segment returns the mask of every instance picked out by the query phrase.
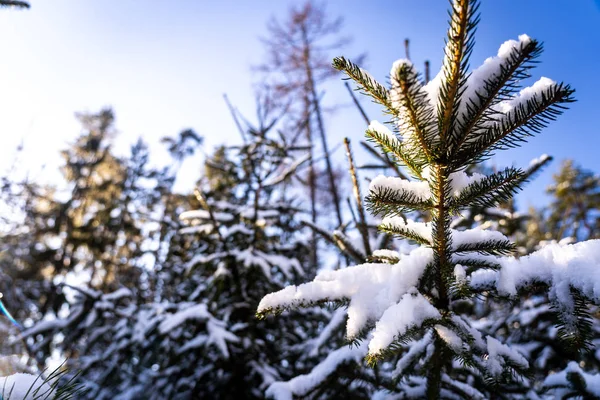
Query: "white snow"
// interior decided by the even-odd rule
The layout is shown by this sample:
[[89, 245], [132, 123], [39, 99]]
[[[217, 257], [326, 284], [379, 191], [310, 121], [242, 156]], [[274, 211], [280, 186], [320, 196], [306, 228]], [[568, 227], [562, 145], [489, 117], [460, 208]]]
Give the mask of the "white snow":
[[414, 362], [415, 357], [419, 357], [426, 349], [432, 341], [432, 332], [428, 331], [420, 340], [411, 342], [407, 347], [408, 351], [399, 359], [393, 372], [392, 373], [392, 377], [395, 378], [403, 373], [406, 368]]
[[376, 133], [381, 136], [386, 138], [391, 143], [395, 144], [396, 146], [400, 146], [401, 143], [398, 137], [391, 130], [381, 123], [373, 119], [369, 125], [368, 130]]
[[[182, 220], [194, 220], [192, 219], [209, 220], [210, 218], [210, 213], [206, 210], [189, 210], [191, 211], [186, 211], [180, 214], [179, 218]], [[221, 222], [228, 222], [233, 220], [233, 215], [228, 213], [222, 212], [213, 212], [213, 215], [216, 221]]]
[[300, 157], [293, 161], [286, 167], [277, 175], [269, 178], [263, 182], [263, 186], [267, 187], [276, 185], [284, 181], [295, 173], [298, 168], [304, 163], [310, 159], [310, 153], [308, 153], [301, 157]]
[[[432, 197], [431, 191], [428, 180], [431, 180], [431, 171], [429, 167], [424, 167], [421, 175], [427, 180], [421, 181], [411, 181], [397, 177], [387, 177], [383, 175], [379, 175], [371, 181], [369, 188], [371, 192], [384, 189], [393, 190], [401, 192], [411, 192], [419, 201], [426, 201]], [[452, 196], [459, 196], [462, 191], [470, 184], [483, 180], [487, 176], [479, 173], [474, 173], [470, 175], [462, 171], [459, 171], [449, 174]]]
[[476, 228], [464, 230], [463, 231], [453, 230], [451, 231], [452, 235], [452, 243], [454, 248], [465, 244], [482, 242], [491, 241], [504, 241], [509, 240], [501, 232], [492, 230], [482, 229], [480, 227], [476, 227]]
[[543, 386], [547, 387], [562, 386], [571, 386], [567, 376], [570, 373], [577, 373], [582, 377], [585, 383], [586, 391], [590, 394], [597, 396], [600, 396], [600, 375], [596, 374], [589, 374], [583, 371], [575, 361], [571, 361], [564, 370], [561, 371], [548, 376], [544, 381]]
[[379, 175], [370, 182], [369, 190], [373, 192], [386, 189], [401, 192], [408, 192], [414, 195], [419, 201], [426, 201], [431, 198], [431, 194], [428, 182], [424, 181], [411, 181], [397, 177], [388, 177], [383, 175]]
[[528, 101], [536, 97], [541, 99], [541, 95], [547, 90], [551, 87], [556, 85], [556, 82], [546, 77], [542, 77], [531, 86], [522, 89], [519, 94], [510, 100], [503, 101], [498, 104], [500, 111], [507, 114], [513, 110], [521, 105], [525, 105], [527, 101]]
[[486, 178], [486, 175], [475, 173], [469, 175], [463, 171], [452, 172], [449, 176], [451, 188], [452, 188], [452, 195], [457, 196], [469, 185], [478, 182]]
[[332, 335], [339, 326], [344, 322], [347, 315], [347, 311], [343, 308], [337, 308], [333, 313], [330, 320], [326, 326], [322, 330], [319, 334], [318, 337], [311, 341], [309, 345], [310, 349], [309, 355], [313, 357], [318, 355], [319, 350], [321, 346], [331, 339]]
[[[189, 341], [182, 347], [181, 351], [201, 346], [205, 344], [207, 345], [214, 344], [222, 353], [225, 358], [229, 357], [227, 346], [227, 342], [239, 342], [239, 338], [231, 332], [227, 331], [225, 323], [213, 317], [208, 310], [206, 304], [195, 304], [181, 310], [165, 317], [158, 327], [160, 333], [165, 334], [169, 333], [184, 323], [189, 320], [195, 320], [206, 321], [207, 327], [208, 335], [200, 335]], [[181, 306], [187, 307], [183, 303]]]
[[510, 257], [495, 258], [502, 268], [498, 271], [476, 271], [471, 276], [471, 284], [474, 288], [490, 286], [495, 286], [499, 293], [514, 296], [519, 288], [534, 282], [545, 282], [551, 286], [550, 295], [553, 299], [566, 306], [570, 305], [572, 301], [570, 291], [570, 287], [577, 289], [585, 296], [596, 301], [600, 301], [600, 276], [597, 272], [600, 268], [600, 240], [590, 240], [574, 244], [550, 244], [529, 255], [518, 258]]
[[411, 288], [408, 293], [404, 294], [399, 302], [387, 308], [376, 324], [372, 338], [369, 344], [369, 354], [377, 355], [391, 344], [397, 336], [402, 335], [410, 328], [420, 326], [427, 319], [437, 319], [441, 317], [437, 309], [426, 299], [419, 293], [417, 293], [415, 288]]
[[[392, 88], [390, 92], [390, 99], [393, 107], [401, 113], [401, 116], [405, 112], [404, 110], [405, 108], [401, 100], [402, 100], [403, 95], [399, 88], [399, 83], [397, 77], [397, 73], [401, 68], [406, 67], [413, 71], [413, 73], [417, 73], [416, 72], [413, 65], [411, 61], [407, 59], [399, 59], [393, 63], [390, 73], [390, 77], [391, 83]], [[403, 118], [402, 116], [399, 118]]]
[[531, 168], [532, 167], [542, 163], [547, 160], [550, 156], [546, 154], [542, 154], [542, 155], [538, 157], [531, 160], [529, 164]]
[[212, 223], [210, 224], [206, 224], [194, 225], [182, 228], [177, 232], [182, 235], [193, 234], [201, 234], [205, 235], [210, 233], [214, 228], [213, 224]]
[[399, 260], [401, 256], [399, 252], [397, 251], [385, 249], [377, 249], [372, 252], [373, 257], [392, 260]]
[[444, 77], [444, 69], [442, 65], [442, 67], [433, 79], [430, 80], [427, 84], [423, 86], [423, 90], [427, 93], [428, 100], [432, 107], [435, 112], [438, 109], [439, 93]]
[[417, 284], [426, 266], [432, 259], [432, 249], [421, 247], [412, 251], [395, 264], [369, 263], [334, 271], [324, 271], [317, 275], [314, 281], [297, 286], [289, 286], [280, 291], [266, 295], [261, 301], [258, 307], [258, 312], [265, 311], [272, 308], [295, 306], [313, 302], [349, 299], [347, 333], [349, 338], [355, 337], [368, 322], [378, 320], [388, 308], [396, 304], [409, 289]]
[[158, 328], [161, 333], [163, 334], [171, 331], [188, 320], [192, 319], [195, 320], [207, 320], [213, 316], [208, 312], [206, 304], [195, 304], [197, 305], [192, 305], [166, 317], [161, 323]]
[[437, 324], [434, 328], [439, 337], [452, 349], [457, 352], [463, 351], [462, 350], [463, 341], [454, 331], [447, 327], [439, 324]]
[[351, 347], [347, 346], [338, 349], [329, 353], [327, 357], [307, 374], [298, 376], [286, 382], [275, 382], [267, 390], [266, 395], [277, 400], [291, 400], [296, 396], [304, 396], [320, 384], [330, 375], [343, 363], [350, 362], [354, 362], [359, 363], [366, 354], [367, 350], [366, 342], [362, 342], [360, 345]]
[[386, 217], [382, 219], [380, 226], [387, 226], [391, 228], [395, 228], [401, 230], [408, 230], [413, 231], [431, 243], [432, 241], [432, 232], [430, 223], [416, 222], [410, 219], [405, 220], [399, 216], [394, 216], [390, 217]]
[[467, 272], [463, 266], [457, 263], [454, 267], [454, 278], [459, 285], [461, 285], [467, 282]]
[[2, 394], [2, 398], [13, 400], [32, 400], [40, 398], [52, 398], [54, 391], [48, 383], [44, 383], [44, 379], [42, 377], [35, 375], [23, 373], [17, 373], [12, 375], [4, 377], [0, 377], [0, 394]]
[[502, 373], [505, 363], [505, 359], [508, 359], [522, 368], [525, 369], [529, 367], [528, 361], [520, 354], [491, 336], [486, 336], [487, 342], [488, 357], [486, 361], [486, 368], [491, 375], [496, 376], [500, 375]]
[[489, 94], [485, 89], [485, 81], [492, 79], [500, 74], [503, 67], [505, 67], [512, 56], [518, 54], [521, 48], [525, 46], [531, 42], [531, 38], [524, 34], [519, 36], [518, 40], [508, 40], [501, 45], [496, 56], [487, 58], [481, 66], [472, 71], [467, 80], [467, 86], [462, 97], [460, 112], [465, 116], [467, 109], [467, 104], [473, 103], [478, 104], [479, 102], [478, 94], [486, 98]]

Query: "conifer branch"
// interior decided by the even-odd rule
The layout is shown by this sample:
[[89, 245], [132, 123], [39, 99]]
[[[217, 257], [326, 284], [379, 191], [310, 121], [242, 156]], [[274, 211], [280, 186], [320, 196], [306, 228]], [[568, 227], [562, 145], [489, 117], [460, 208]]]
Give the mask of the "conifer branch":
[[576, 290], [570, 287], [570, 294], [572, 298], [572, 307], [566, 308], [564, 304], [555, 303], [552, 307], [558, 318], [558, 336], [568, 352], [574, 355], [580, 352], [585, 353], [595, 348], [591, 341], [594, 335], [594, 330], [592, 324], [592, 319], [585, 298]]
[[372, 253], [369, 240], [368, 226], [366, 220], [365, 212], [362, 200], [362, 196], [360, 191], [360, 187], [350, 145], [350, 141], [348, 138], [344, 138], [344, 144], [346, 149], [346, 153], [348, 158], [349, 168], [353, 186], [353, 191], [357, 205], [359, 221], [358, 228], [361, 234], [363, 241], [365, 254], [368, 258]]
[[473, 272], [477, 270], [482, 269], [499, 270], [501, 268], [500, 264], [494, 262], [490, 260], [483, 259], [477, 258], [468, 258], [468, 256], [459, 256], [461, 257], [453, 256], [453, 263], [462, 265], [462, 266], [466, 267], [466, 274], [469, 275]]
[[[383, 152], [381, 153], [377, 152], [369, 143], [362, 141], [360, 143], [363, 148], [380, 160], [386, 164], [381, 168], [390, 168], [397, 174], [395, 175], [404, 179], [408, 179], [408, 177], [401, 171], [396, 163], [388, 156], [388, 152], [382, 148]], [[363, 169], [371, 167], [370, 166], [363, 165], [359, 168]]]
[[412, 192], [387, 188], [379, 188], [371, 191], [366, 197], [367, 208], [373, 215], [394, 216], [400, 215], [403, 213], [416, 210], [423, 211], [427, 211], [433, 209], [433, 204], [431, 200], [423, 200]]
[[527, 176], [521, 169], [508, 168], [503, 171], [488, 176], [481, 180], [472, 183], [462, 190], [459, 195], [451, 200], [449, 207], [453, 212], [457, 212], [462, 208], [467, 206], [488, 207], [493, 207], [502, 202], [509, 200], [520, 188]]
[[517, 147], [520, 143], [525, 142], [525, 137], [532, 136], [540, 132], [544, 128], [567, 108], [566, 104], [576, 101], [571, 95], [575, 92], [570, 86], [562, 83], [552, 85], [544, 90], [538, 95], [534, 95], [523, 104], [518, 104], [515, 108], [504, 114], [490, 127], [483, 131], [477, 133], [475, 138], [467, 143], [456, 155], [453, 167], [458, 168], [471, 163], [478, 163], [490, 157], [494, 151]]
[[487, 255], [509, 255], [513, 253], [516, 248], [514, 244], [510, 240], [506, 239], [507, 240], [489, 240], [477, 242], [462, 243], [462, 244], [456, 246], [453, 250], [454, 253], [476, 252], [480, 254]]
[[509, 99], [517, 91], [519, 81], [530, 77], [529, 70], [535, 66], [535, 60], [542, 54], [543, 47], [541, 43], [532, 39], [527, 43], [512, 51], [505, 64], [501, 65], [498, 73], [484, 80], [482, 88], [475, 93], [477, 100], [466, 99], [466, 114], [463, 120], [458, 121], [457, 130], [449, 137], [450, 145], [454, 153], [459, 150], [462, 145], [473, 130], [477, 130], [494, 118], [494, 112], [492, 107], [502, 101]]
[[360, 86], [362, 93], [370, 96], [378, 103], [382, 105], [389, 110], [393, 110], [389, 96], [388, 90], [374, 79], [371, 75], [350, 61], [343, 57], [336, 57], [333, 61], [333, 67], [338, 70], [344, 72]]
[[414, 241], [421, 245], [431, 246], [431, 242], [429, 240], [413, 230], [406, 227], [401, 227], [397, 225], [389, 223], [384, 222], [378, 226], [379, 231], [410, 240]]
[[397, 116], [401, 131], [404, 132], [403, 137], [405, 141], [412, 142], [411, 147], [420, 149], [429, 163], [433, 160], [433, 155], [435, 135], [435, 130], [433, 112], [422, 87], [418, 76], [412, 64], [408, 62], [403, 62], [397, 66], [392, 77], [392, 100], [393, 104], [399, 111]]
[[479, 20], [477, 13], [479, 5], [476, 0], [453, 0], [452, 5], [452, 10], [450, 18], [447, 43], [445, 50], [445, 57], [443, 62], [444, 76], [439, 95], [438, 119], [441, 143], [445, 144], [448, 137], [453, 130], [454, 125], [460, 103], [460, 98], [466, 82], [469, 58], [474, 44], [474, 33]]
[[[422, 179], [422, 168], [411, 156], [411, 155], [399, 140], [391, 138], [387, 135], [372, 129], [368, 129], [365, 134], [366, 134], [367, 140], [374, 142], [383, 150], [384, 154], [391, 154], [396, 161], [401, 165], [405, 165], [413, 175], [421, 179]], [[404, 177], [404, 174], [399, 173], [397, 176]]]
[[367, 257], [364, 252], [358, 249], [354, 245], [343, 232], [339, 231], [334, 231], [333, 235], [334, 243], [340, 250], [343, 254], [351, 257], [355, 262], [360, 263], [364, 262]]

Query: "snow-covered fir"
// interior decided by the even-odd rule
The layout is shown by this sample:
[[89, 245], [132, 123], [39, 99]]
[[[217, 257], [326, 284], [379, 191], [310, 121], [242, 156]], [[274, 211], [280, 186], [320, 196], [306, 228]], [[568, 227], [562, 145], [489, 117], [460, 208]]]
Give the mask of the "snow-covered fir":
[[[594, 272], [599, 267], [600, 241], [589, 241], [576, 244], [554, 243], [526, 256], [516, 257], [517, 247], [503, 233], [477, 226], [460, 230], [462, 213], [474, 206], [486, 209], [504, 204], [532, 174], [549, 160], [546, 156], [534, 161], [527, 170], [512, 168], [485, 174], [464, 172], [473, 164], [481, 163], [498, 151], [520, 145], [529, 136], [538, 133], [573, 101], [573, 91], [568, 85], [543, 77], [524, 89], [520, 83], [529, 76], [542, 48], [540, 42], [525, 35], [502, 44], [497, 54], [471, 73], [467, 70], [479, 16], [477, 1], [456, 0], [452, 5], [447, 44], [440, 72], [429, 83], [424, 83], [409, 60], [399, 60], [392, 66], [389, 90], [362, 69], [344, 58], [334, 59], [334, 65], [358, 84], [359, 90], [383, 106], [392, 119], [387, 125], [371, 122], [366, 136], [407, 171], [412, 178], [379, 176], [372, 181], [366, 198], [369, 211], [383, 217], [380, 229], [422, 245], [390, 262], [366, 262], [340, 270], [320, 272], [313, 281], [265, 295], [257, 310], [259, 316], [315, 305], [336, 303], [347, 308], [346, 334], [353, 347], [335, 352], [309, 374], [272, 386], [267, 393], [280, 399], [306, 395], [331, 380], [340, 361], [365, 356], [368, 364], [385, 369], [390, 360], [396, 361], [395, 380], [375, 394], [377, 398], [553, 398], [557, 396], [597, 396], [594, 370], [585, 373], [585, 363], [568, 363], [579, 358], [593, 336], [589, 304], [599, 304], [600, 282]], [[550, 339], [568, 350], [559, 370], [548, 371], [548, 376], [532, 373], [536, 367], [523, 347], [502, 342], [508, 336], [492, 329], [476, 307], [480, 304], [510, 307], [519, 296], [536, 296], [541, 290], [550, 301], [539, 313], [551, 312], [551, 323], [541, 328], [556, 327]], [[415, 212], [426, 213], [428, 222], [417, 222], [405, 216]], [[518, 322], [507, 329], [520, 329]], [[511, 213], [505, 219], [519, 219]]]

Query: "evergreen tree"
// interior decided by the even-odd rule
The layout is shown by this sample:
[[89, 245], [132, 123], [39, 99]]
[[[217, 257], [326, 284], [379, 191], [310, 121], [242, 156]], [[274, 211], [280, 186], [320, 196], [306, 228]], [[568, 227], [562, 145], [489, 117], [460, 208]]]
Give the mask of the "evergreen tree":
[[599, 238], [600, 215], [598, 211], [600, 207], [600, 177], [590, 171], [575, 165], [572, 160], [567, 160], [562, 163], [559, 173], [554, 175], [554, 183], [547, 190], [547, 194], [551, 196], [552, 200], [546, 212], [547, 216], [546, 222], [547, 230], [544, 234], [543, 240], [554, 240], [559, 241], [566, 238], [570, 238], [574, 241], [580, 241]]
[[[176, 232], [163, 236], [168, 240], [153, 301], [142, 301], [133, 291], [123, 288], [108, 294], [91, 288], [78, 287], [67, 316], [39, 324], [24, 333], [30, 338], [51, 337], [63, 354], [73, 354], [72, 364], [89, 390], [86, 398], [112, 399], [163, 398], [262, 398], [263, 391], [271, 382], [303, 372], [308, 368], [299, 348], [295, 347], [322, 318], [322, 313], [303, 312], [297, 323], [292, 325], [279, 321], [256, 321], [253, 311], [265, 291], [276, 290], [297, 281], [299, 276], [315, 275], [302, 268], [309, 248], [300, 234], [296, 215], [301, 211], [280, 187], [307, 158], [296, 159], [296, 151], [284, 142], [270, 137], [271, 121], [248, 131], [249, 140], [245, 145], [219, 148], [206, 162], [206, 176], [201, 181], [195, 196], [179, 196], [167, 207], [182, 213]], [[168, 232], [172, 222], [166, 219]]]
[[[390, 357], [400, 357], [392, 374], [397, 383], [392, 389], [399, 398], [520, 398], [536, 396], [535, 391], [561, 386], [547, 376], [544, 384], [526, 379], [532, 366], [523, 355], [500, 341], [502, 336], [478, 330], [479, 322], [461, 311], [460, 305], [476, 296], [513, 297], [520, 293], [535, 293], [538, 287], [545, 287], [553, 306], [553, 322], [558, 324], [556, 339], [568, 351], [576, 352], [588, 348], [592, 331], [586, 300], [598, 302], [600, 298], [594, 288], [599, 283], [592, 270], [598, 265], [599, 243], [592, 241], [570, 246], [554, 244], [526, 257], [516, 258], [507, 256], [515, 251], [515, 245], [501, 232], [477, 228], [462, 230], [451, 229], [452, 217], [470, 206], [494, 207], [510, 198], [528, 177], [525, 171], [512, 168], [489, 174], [466, 174], [465, 169], [490, 157], [497, 151], [517, 146], [528, 136], [538, 133], [573, 101], [573, 90], [567, 85], [544, 78], [519, 91], [521, 80], [528, 78], [541, 49], [541, 43], [525, 35], [502, 44], [497, 55], [469, 74], [467, 68], [474, 41], [473, 35], [479, 19], [477, 1], [459, 0], [452, 3], [447, 44], [440, 74], [424, 86], [409, 60], [397, 60], [390, 73], [391, 89], [386, 89], [358, 66], [343, 58], [334, 59], [334, 65], [358, 83], [361, 90], [383, 106], [391, 117], [395, 133], [382, 124], [372, 122], [366, 135], [400, 165], [407, 169], [413, 179], [379, 176], [371, 182], [366, 204], [373, 213], [384, 216], [381, 226], [386, 231], [421, 244], [418, 248], [391, 263], [370, 262], [338, 271], [323, 272], [314, 281], [298, 286], [291, 286], [264, 297], [258, 308], [258, 317], [299, 307], [330, 303], [348, 306], [347, 338], [367, 353], [367, 361], [372, 365]], [[430, 212], [431, 222], [423, 223], [404, 218], [402, 214], [414, 211]], [[313, 380], [325, 381], [328, 373], [314, 370]], [[297, 382], [294, 393], [302, 395], [302, 382]]]
[[[7, 230], [2, 237], [2, 254], [0, 261], [5, 278], [1, 283], [6, 306], [13, 311], [17, 320], [24, 321], [30, 318], [43, 326], [70, 308], [73, 282], [92, 288], [100, 293], [113, 291], [123, 287], [131, 288], [138, 297], [148, 296], [150, 280], [145, 257], [151, 252], [152, 221], [158, 207], [156, 194], [150, 186], [159, 173], [148, 165], [148, 149], [141, 140], [132, 147], [130, 157], [117, 157], [111, 149], [114, 116], [109, 109], [96, 114], [83, 114], [79, 116], [84, 131], [69, 148], [62, 152], [64, 163], [62, 168], [65, 189], [41, 183], [7, 181], [9, 202], [13, 204], [22, 225], [21, 229]], [[56, 344], [54, 334], [44, 336], [43, 331], [27, 349], [38, 361], [38, 366], [43, 368], [46, 358], [51, 355]], [[84, 316], [78, 315], [76, 319], [79, 324]], [[66, 349], [64, 355], [70, 355], [70, 349]], [[72, 333], [63, 332], [67, 338]]]

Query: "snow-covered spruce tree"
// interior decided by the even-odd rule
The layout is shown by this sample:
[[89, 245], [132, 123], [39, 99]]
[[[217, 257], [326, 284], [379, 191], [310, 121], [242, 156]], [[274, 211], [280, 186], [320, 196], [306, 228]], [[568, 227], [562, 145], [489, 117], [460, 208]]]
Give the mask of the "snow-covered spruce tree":
[[265, 121], [260, 126], [247, 132], [247, 142], [242, 146], [221, 148], [207, 163], [207, 181], [197, 194], [202, 209], [183, 213], [181, 217], [192, 224], [181, 232], [192, 236], [200, 246], [193, 258], [186, 263], [187, 277], [185, 284], [187, 301], [204, 303], [210, 313], [224, 322], [231, 338], [226, 350], [204, 363], [205, 374], [197, 379], [194, 396], [228, 398], [262, 398], [264, 389], [274, 380], [285, 379], [304, 371], [309, 367], [295, 361], [303, 355], [299, 346], [319, 320], [309, 312], [298, 313], [293, 321], [259, 321], [254, 318], [254, 311], [265, 291], [280, 289], [306, 275], [314, 275], [302, 268], [310, 253], [308, 245], [299, 231], [298, 210], [289, 193], [281, 188], [308, 158], [299, 153], [282, 138], [272, 139], [273, 122]]
[[[169, 242], [159, 260], [160, 273], [154, 301], [144, 302], [133, 292], [123, 288], [111, 293], [77, 287], [69, 312], [56, 319], [43, 322], [26, 331], [25, 335], [38, 340], [53, 339], [60, 350], [73, 356], [72, 361], [88, 391], [85, 398], [104, 399], [185, 399], [208, 398], [231, 399], [262, 398], [264, 389], [274, 380], [285, 379], [308, 370], [311, 366], [309, 357], [297, 363], [303, 349], [292, 345], [302, 342], [317, 323], [323, 322], [324, 312], [302, 311], [293, 325], [281, 320], [259, 321], [254, 318], [254, 311], [264, 292], [279, 289], [298, 280], [301, 275], [309, 278], [315, 274], [301, 268], [309, 254], [309, 246], [304, 239], [297, 219], [298, 209], [282, 186], [308, 158], [302, 156], [305, 149], [298, 149], [284, 141], [270, 138], [269, 122], [247, 133], [248, 141], [244, 145], [219, 148], [206, 162], [206, 172], [196, 196], [179, 196], [163, 207], [183, 212], [177, 231], [162, 235]], [[166, 231], [173, 229], [172, 221], [165, 219]]]
[[[541, 43], [525, 35], [503, 43], [497, 54], [471, 73], [466, 70], [474, 43], [473, 34], [479, 20], [477, 1], [457, 0], [452, 5], [447, 43], [441, 72], [425, 86], [409, 60], [397, 60], [391, 71], [391, 89], [386, 89], [367, 73], [344, 58], [334, 59], [334, 66], [356, 81], [363, 92], [382, 105], [391, 117], [396, 134], [377, 122], [370, 125], [366, 135], [410, 172], [412, 180], [380, 176], [371, 182], [367, 203], [373, 213], [384, 216], [381, 226], [388, 231], [423, 245], [393, 264], [367, 263], [337, 271], [322, 272], [313, 282], [287, 288], [264, 297], [257, 310], [259, 317], [293, 308], [332, 302], [348, 305], [347, 337], [368, 347], [367, 361], [372, 365], [390, 355], [402, 354], [396, 369], [398, 398], [514, 398], [531, 390], [531, 384], [526, 378], [530, 365], [525, 358], [492, 336], [483, 337], [471, 321], [455, 311], [455, 304], [483, 293], [514, 295], [520, 290], [529, 291], [533, 282], [548, 285], [559, 319], [558, 336], [573, 349], [586, 347], [586, 312], [582, 304], [583, 296], [598, 300], [582, 278], [588, 271], [570, 275], [549, 272], [556, 261], [548, 252], [557, 248], [519, 259], [504, 257], [514, 251], [514, 245], [500, 232], [480, 229], [459, 231], [450, 228], [452, 217], [472, 205], [493, 206], [509, 199], [527, 177], [523, 170], [512, 168], [488, 175], [469, 175], [464, 172], [468, 165], [485, 160], [497, 151], [517, 146], [557, 117], [572, 100], [573, 89], [544, 77], [531, 86], [519, 91], [521, 80], [527, 77], [542, 49]], [[564, 262], [570, 266], [579, 266], [581, 253], [591, 254], [597, 243], [589, 242], [580, 247], [564, 249]], [[402, 213], [417, 210], [430, 212], [431, 223], [418, 223], [398, 216]]]

